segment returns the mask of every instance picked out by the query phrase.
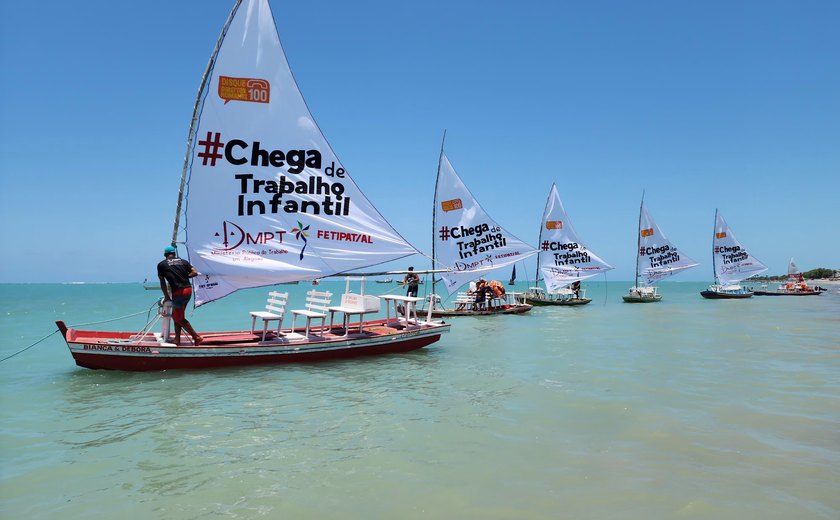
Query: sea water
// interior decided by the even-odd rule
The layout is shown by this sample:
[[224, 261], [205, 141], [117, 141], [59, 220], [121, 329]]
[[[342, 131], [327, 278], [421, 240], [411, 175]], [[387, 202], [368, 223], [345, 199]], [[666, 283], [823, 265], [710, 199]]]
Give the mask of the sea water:
[[[677, 518], [730, 519], [838, 519], [840, 509], [840, 285], [817, 297], [754, 297], [748, 300], [713, 301], [700, 298], [704, 283], [661, 283], [661, 303], [628, 305], [620, 301], [630, 282], [584, 283], [593, 302], [586, 306], [536, 308], [524, 315], [451, 319], [452, 329], [439, 343], [412, 353], [322, 363], [136, 374], [77, 368], [52, 322], [59, 318], [70, 324], [103, 321], [94, 327], [139, 331], [160, 295], [137, 284], [0, 285], [2, 346], [0, 409], [0, 518], [101, 518], [287, 518], [626, 519]], [[196, 309], [189, 318], [199, 331], [250, 327], [248, 312], [264, 306], [267, 289], [253, 289]], [[290, 291], [290, 308], [301, 307], [308, 284], [278, 287]], [[398, 284], [367, 284], [368, 294], [403, 293]], [[323, 282], [319, 288], [342, 292], [342, 282]]]

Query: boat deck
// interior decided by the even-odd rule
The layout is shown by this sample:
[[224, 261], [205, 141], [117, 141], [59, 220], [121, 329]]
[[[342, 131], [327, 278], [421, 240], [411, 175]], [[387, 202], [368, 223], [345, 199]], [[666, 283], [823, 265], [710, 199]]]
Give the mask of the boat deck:
[[[528, 312], [532, 309], [532, 305], [528, 304], [519, 304], [515, 305], [507, 305], [495, 307], [474, 309], [470, 308], [450, 309], [440, 309], [436, 308], [432, 310], [432, 318], [440, 318], [460, 316], [485, 316], [505, 314], [520, 314]], [[418, 315], [425, 315], [428, 311], [425, 309], [418, 309]]]
[[180, 345], [165, 341], [160, 333], [107, 332], [71, 329], [58, 322], [76, 364], [87, 368], [138, 371], [178, 369], [198, 369], [263, 364], [305, 362], [391, 353], [400, 353], [422, 348], [439, 340], [441, 335], [449, 331], [450, 325], [440, 322], [413, 322], [377, 320], [364, 323], [360, 333], [358, 322], [349, 325], [347, 331], [341, 326], [325, 327], [322, 334], [320, 327], [310, 328], [310, 336], [305, 336], [305, 328], [285, 329], [279, 335], [273, 334], [262, 341], [262, 331], [254, 332], [249, 331], [200, 332], [205, 341], [195, 346], [185, 334]]
[[283, 329], [278, 336], [275, 331], [268, 331], [265, 341], [261, 341], [262, 331], [251, 332], [250, 330], [213, 332], [199, 332], [204, 341], [199, 345], [194, 345], [191, 338], [185, 332], [182, 337], [181, 345], [163, 341], [160, 333], [147, 333], [141, 337], [136, 332], [117, 332], [68, 329], [66, 340], [73, 343], [152, 345], [167, 347], [189, 347], [198, 348], [228, 347], [232, 345], [267, 346], [319, 343], [334, 341], [345, 341], [349, 339], [358, 339], [401, 334], [407, 330], [418, 330], [429, 326], [422, 323], [388, 321], [384, 320], [365, 321], [360, 332], [360, 322], [348, 324], [347, 330], [340, 324], [332, 327], [326, 326], [322, 331], [320, 327], [311, 327], [309, 336], [305, 336], [305, 327], [301, 326], [294, 329]]

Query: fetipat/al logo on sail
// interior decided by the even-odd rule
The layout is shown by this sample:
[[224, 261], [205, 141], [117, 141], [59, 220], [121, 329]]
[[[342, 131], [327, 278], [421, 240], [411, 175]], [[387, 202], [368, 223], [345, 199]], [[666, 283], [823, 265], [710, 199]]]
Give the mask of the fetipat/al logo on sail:
[[269, 82], [263, 79], [251, 78], [240, 78], [223, 76], [219, 76], [218, 91], [218, 95], [226, 104], [230, 101], [241, 101], [259, 103], [269, 103], [270, 99], [270, 86]]

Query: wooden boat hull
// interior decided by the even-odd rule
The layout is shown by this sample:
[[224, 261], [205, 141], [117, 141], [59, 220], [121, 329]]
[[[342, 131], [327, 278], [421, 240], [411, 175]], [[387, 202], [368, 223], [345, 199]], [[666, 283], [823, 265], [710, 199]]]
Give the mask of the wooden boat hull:
[[61, 321], [56, 322], [77, 365], [85, 368], [130, 371], [155, 371], [177, 369], [204, 369], [252, 365], [323, 361], [363, 356], [407, 352], [422, 348], [438, 341], [442, 334], [449, 332], [450, 325], [443, 323], [398, 324], [384, 320], [364, 322], [363, 332], [357, 332], [359, 323], [348, 325], [349, 334], [345, 336], [343, 327], [336, 327], [320, 336], [303, 337], [303, 329], [284, 330], [282, 337], [268, 337], [265, 342], [260, 341], [261, 331], [255, 335], [249, 331], [217, 332], [201, 332], [205, 340], [200, 346], [186, 345], [177, 346], [162, 342], [159, 334], [148, 334], [138, 338], [135, 332], [84, 331], [69, 328]]
[[569, 306], [584, 305], [590, 303], [592, 299], [586, 298], [554, 299], [547, 299], [530, 297], [526, 297], [525, 302], [531, 305], [536, 306]]
[[[457, 316], [486, 316], [506, 314], [521, 314], [530, 311], [533, 307], [528, 304], [516, 304], [514, 305], [506, 305], [489, 309], [472, 310], [464, 309], [433, 309], [432, 313], [432, 317], [437, 318], [441, 318]], [[418, 316], [426, 316], [428, 310], [417, 309]]]
[[752, 297], [753, 293], [749, 292], [743, 293], [730, 293], [715, 291], [709, 291], [707, 290], [700, 293], [703, 298], [710, 299], [743, 299]]

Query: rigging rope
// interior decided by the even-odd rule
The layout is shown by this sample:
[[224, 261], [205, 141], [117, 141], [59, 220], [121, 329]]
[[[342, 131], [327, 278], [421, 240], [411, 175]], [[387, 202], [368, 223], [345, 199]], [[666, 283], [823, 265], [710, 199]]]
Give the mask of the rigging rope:
[[149, 314], [154, 306], [160, 304], [160, 300], [156, 300], [154, 304], [147, 310], [143, 311], [110, 319], [99, 321], [85, 323], [75, 324], [68, 326], [71, 328], [77, 328], [83, 326], [87, 326], [100, 324], [107, 323], [124, 319], [140, 315], [144, 313]]
[[604, 280], [605, 286], [605, 291], [604, 306], [606, 306], [608, 298], [608, 286], [607, 275], [607, 271], [603, 271]]
[[[81, 326], [86, 326], [112, 322], [140, 315], [146, 312], [147, 316], [147, 322], [152, 321], [148, 317], [154, 307], [161, 305], [161, 301], [158, 300], [147, 310], [111, 319], [93, 322], [71, 325], [70, 328], [77, 328]], [[0, 359], [0, 363], [1, 363], [24, 352], [41, 343], [60, 331], [56, 330], [32, 344], [4, 358]]]

